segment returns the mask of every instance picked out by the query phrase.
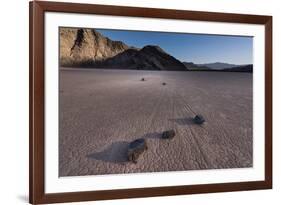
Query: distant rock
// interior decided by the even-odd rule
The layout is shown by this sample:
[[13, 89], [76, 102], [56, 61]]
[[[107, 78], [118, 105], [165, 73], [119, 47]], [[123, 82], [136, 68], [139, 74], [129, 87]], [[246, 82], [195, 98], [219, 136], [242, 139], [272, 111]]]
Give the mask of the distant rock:
[[169, 131], [164, 131], [162, 134], [162, 138], [165, 139], [170, 139], [174, 138], [176, 133], [175, 132], [174, 130], [167, 130]]
[[137, 139], [130, 143], [128, 149], [128, 160], [132, 162], [137, 163], [137, 160], [142, 153], [147, 149], [147, 144], [145, 139], [141, 138], [139, 139]]
[[164, 83], [163, 81], [162, 85], [166, 85], [165, 81]]
[[201, 115], [196, 115], [193, 120], [195, 122], [193, 123], [199, 124], [203, 124], [205, 121], [204, 117]]
[[141, 81], [145, 81], [145, 78], [142, 78]]

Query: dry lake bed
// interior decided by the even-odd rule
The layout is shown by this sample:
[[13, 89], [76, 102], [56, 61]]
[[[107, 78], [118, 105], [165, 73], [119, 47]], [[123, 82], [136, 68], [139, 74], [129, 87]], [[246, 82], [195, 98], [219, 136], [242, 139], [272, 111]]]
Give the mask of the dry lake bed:
[[[233, 168], [252, 167], [253, 148], [252, 119], [252, 73], [211, 72], [138, 71], [134, 70], [106, 70], [84, 69], [70, 69], [60, 68], [59, 112], [59, 176], [95, 175], [129, 173], [174, 171], [191, 170]], [[148, 149], [141, 155], [136, 164], [127, 161], [127, 151], [129, 143], [138, 138], [145, 138]], [[174, 128], [176, 135], [172, 140], [161, 139], [161, 132]], [[207, 121], [202, 125], [195, 125], [191, 119], [197, 114], [201, 114]]]

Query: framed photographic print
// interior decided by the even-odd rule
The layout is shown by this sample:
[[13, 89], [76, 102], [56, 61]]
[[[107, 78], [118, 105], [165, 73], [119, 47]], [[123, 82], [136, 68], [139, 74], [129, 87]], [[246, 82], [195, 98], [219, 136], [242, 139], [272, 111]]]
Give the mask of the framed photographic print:
[[34, 1], [30, 3], [30, 202], [34, 204], [174, 195], [262, 189], [270, 189], [272, 185], [272, 17], [268, 16], [190, 11], [81, 4]]

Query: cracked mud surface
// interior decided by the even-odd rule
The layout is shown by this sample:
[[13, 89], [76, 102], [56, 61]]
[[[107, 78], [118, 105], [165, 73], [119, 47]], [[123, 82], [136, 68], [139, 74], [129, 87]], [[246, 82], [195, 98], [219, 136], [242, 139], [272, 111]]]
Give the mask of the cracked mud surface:
[[[235, 168], [252, 167], [253, 144], [252, 127], [252, 74], [248, 73], [213, 72], [201, 72], [143, 71], [72, 69], [60, 69], [59, 136], [59, 176], [95, 175], [128, 173], [173, 171], [207, 169]], [[126, 153], [129, 143], [138, 138], [146, 138], [148, 149], [141, 155], [136, 164], [128, 162]], [[162, 132], [173, 128], [176, 132], [176, 136], [170, 140], [161, 139]], [[206, 121], [203, 125], [195, 125], [191, 119], [197, 114], [202, 114]], [[140, 81], [143, 77], [146, 81]], [[161, 84], [165, 82], [165, 87]]]

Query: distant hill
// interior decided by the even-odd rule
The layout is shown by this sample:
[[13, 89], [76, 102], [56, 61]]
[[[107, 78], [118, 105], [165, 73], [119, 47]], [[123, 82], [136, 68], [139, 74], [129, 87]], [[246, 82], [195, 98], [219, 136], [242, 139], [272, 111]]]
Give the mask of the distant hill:
[[248, 65], [236, 66], [235, 67], [223, 69], [225, 71], [240, 72], [253, 72], [253, 65], [251, 64]]
[[219, 70], [222, 69], [224, 69], [236, 67], [241, 65], [229, 64], [230, 63], [215, 62], [215, 63], [199, 64], [196, 65], [200, 66], [207, 67], [207, 68]]
[[106, 37], [105, 37], [94, 29], [61, 28], [60, 29], [60, 66], [65, 67], [82, 67], [95, 68], [128, 69], [151, 70], [178, 70], [182, 71], [187, 70], [183, 63], [164, 51], [163, 49], [158, 46], [147, 45], [141, 49], [131, 47], [120, 41], [114, 41]]
[[[241, 72], [253, 72], [253, 66], [252, 64], [246, 65], [239, 65], [224, 63], [218, 63], [200, 64], [195, 64], [191, 62], [183, 62], [187, 69], [191, 71], [216, 71]], [[218, 68], [216, 67], [214, 66], [218, 66]]]
[[186, 67], [188, 70], [193, 71], [207, 71], [212, 70], [206, 66], [201, 66], [197, 64], [195, 64], [192, 62], [183, 62], [183, 63]]

